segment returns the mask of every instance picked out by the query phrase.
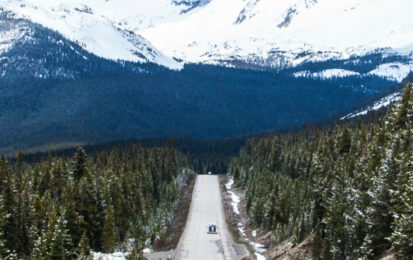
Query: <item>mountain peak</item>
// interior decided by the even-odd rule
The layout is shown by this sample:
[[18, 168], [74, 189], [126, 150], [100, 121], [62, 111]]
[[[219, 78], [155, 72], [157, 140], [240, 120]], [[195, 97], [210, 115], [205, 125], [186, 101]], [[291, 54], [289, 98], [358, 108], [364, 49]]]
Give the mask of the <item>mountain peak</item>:
[[153, 62], [174, 69], [179, 69], [183, 67], [177, 60], [189, 63], [199, 63], [231, 65], [237, 62], [277, 68], [333, 59], [347, 59], [353, 56], [367, 55], [373, 52], [390, 49], [412, 59], [413, 43], [413, 16], [409, 13], [413, 8], [413, 2], [409, 0], [401, 0], [397, 5], [387, 0], [281, 0], [277, 1], [267, 0], [122, 0], [115, 1], [97, 0], [86, 4], [80, 0], [51, 1], [47, 0], [4, 0], [0, 7], [7, 11], [11, 11], [18, 17], [25, 18], [59, 32], [66, 37], [78, 43], [88, 51], [106, 59], [139, 62]]

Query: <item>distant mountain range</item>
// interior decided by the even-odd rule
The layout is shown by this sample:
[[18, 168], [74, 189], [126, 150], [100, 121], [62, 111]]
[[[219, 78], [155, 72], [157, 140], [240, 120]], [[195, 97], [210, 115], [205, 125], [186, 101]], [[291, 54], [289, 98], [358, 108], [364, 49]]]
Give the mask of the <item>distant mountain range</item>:
[[176, 21], [167, 21], [139, 31], [141, 34], [166, 54], [190, 62], [199, 62], [217, 64], [233, 64], [234, 60], [274, 67], [293, 66], [311, 61], [320, 61], [332, 59], [347, 59], [352, 56], [363, 56], [369, 53], [382, 53], [388, 55], [401, 55], [410, 56], [410, 61], [405, 64], [412, 68], [411, 56], [413, 48], [413, 19], [409, 10], [413, 10], [413, 2], [408, 0], [401, 0], [396, 3], [385, 0], [281, 0], [277, 1], [269, 0], [215, 0], [201, 8], [195, 10], [191, 15], [183, 17]]
[[45, 0], [4, 0], [0, 6], [4, 11], [12, 13], [14, 17], [25, 18], [59, 32], [65, 37], [78, 43], [88, 51], [104, 58], [143, 62], [149, 61], [172, 68], [179, 68], [183, 65], [175, 62], [219, 64], [235, 66], [241, 62], [255, 65], [277, 67], [294, 66], [302, 63], [335, 59], [347, 59], [353, 56], [363, 56], [367, 54], [378, 53], [388, 56], [404, 56], [410, 58], [406, 61], [380, 65], [373, 69], [371, 73], [397, 74], [397, 65], [404, 71], [409, 70], [413, 67], [413, 18], [410, 10], [413, 10], [413, 2], [409, 0], [401, 0], [396, 3], [386, 0], [282, 0], [278, 1], [268, 0], [143, 0], [97, 0], [86, 3], [80, 0], [49, 1]]
[[48, 1], [44, 0], [5, 0], [0, 5], [0, 131], [0, 151], [13, 151], [17, 149], [47, 145], [72, 144], [152, 137], [187, 137], [209, 139], [220, 139], [258, 132], [291, 129], [309, 122], [318, 122], [342, 117], [388, 95], [395, 95], [393, 86], [400, 82], [412, 70], [413, 22], [410, 16], [404, 15], [412, 4], [407, 0], [393, 6], [384, 0], [360, 1], [286, 1], [254, 0], [168, 1], [97, 0], [86, 4], [79, 0]]

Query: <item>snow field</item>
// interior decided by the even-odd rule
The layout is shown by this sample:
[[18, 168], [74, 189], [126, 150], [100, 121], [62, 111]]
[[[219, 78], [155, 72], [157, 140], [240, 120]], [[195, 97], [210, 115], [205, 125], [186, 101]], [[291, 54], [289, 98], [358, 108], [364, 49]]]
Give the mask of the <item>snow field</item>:
[[[0, 6], [13, 12], [17, 17], [26, 18], [34, 22], [61, 33], [65, 37], [80, 44], [86, 50], [98, 56], [112, 60], [122, 60], [136, 62], [154, 62], [172, 69], [180, 69], [184, 66], [159, 51], [148, 41], [144, 39], [137, 34], [131, 33], [135, 27], [140, 25], [145, 21], [152, 21], [143, 14], [132, 15], [137, 10], [145, 10], [156, 17], [159, 15], [151, 12], [155, 6], [160, 13], [168, 11], [170, 12], [163, 15], [171, 15], [179, 12], [176, 10], [172, 10], [170, 4], [166, 6], [167, 0], [159, 0], [149, 6], [149, 2], [141, 0], [137, 1], [126, 0], [114, 1], [109, 1], [99, 0], [90, 2], [87, 6], [80, 0], [65, 0], [59, 1], [37, 0], [24, 0], [20, 1], [10, 0], [6, 0]], [[141, 25], [144, 27], [149, 25]]]

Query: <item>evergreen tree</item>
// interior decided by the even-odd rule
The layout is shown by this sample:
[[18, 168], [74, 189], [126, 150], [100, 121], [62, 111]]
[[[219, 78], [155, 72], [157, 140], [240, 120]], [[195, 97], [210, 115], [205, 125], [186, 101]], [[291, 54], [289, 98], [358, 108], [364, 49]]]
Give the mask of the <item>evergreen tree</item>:
[[160, 223], [168, 223], [178, 199], [187, 173], [182, 170], [185, 161], [183, 156], [170, 147], [162, 148], [144, 148], [136, 146], [129, 149], [114, 149], [110, 152], [97, 153], [89, 158], [82, 149], [78, 149], [72, 160], [62, 157], [53, 157], [49, 154], [47, 159], [34, 163], [24, 163], [22, 151], [18, 153], [15, 164], [9, 163], [2, 155], [0, 159], [0, 259], [72, 259], [76, 256], [81, 259], [90, 259], [90, 251], [102, 251], [103, 245], [108, 252], [129, 244], [133, 239], [137, 248], [142, 249], [148, 239], [157, 237], [161, 234]]
[[102, 242], [103, 240], [102, 248], [103, 252], [110, 253], [115, 249], [116, 237], [115, 223], [114, 216], [113, 207], [109, 204], [105, 220], [103, 229], [103, 233]]
[[412, 247], [413, 188], [412, 173], [413, 99], [412, 86], [408, 83], [403, 91], [402, 99], [391, 106], [386, 114], [379, 122], [371, 124], [351, 123], [320, 131], [308, 130], [294, 134], [289, 134], [274, 138], [251, 138], [240, 152], [239, 157], [233, 159], [229, 168], [237, 185], [245, 190], [245, 202], [247, 211], [254, 223], [262, 228], [272, 231], [277, 243], [289, 238], [297, 245], [305, 236], [313, 234], [313, 259], [376, 259], [388, 252], [393, 252], [403, 259], [413, 256]]
[[52, 215], [52, 219], [50, 221], [51, 225], [55, 226], [49, 229], [53, 231], [49, 248], [49, 254], [52, 259], [71, 259], [73, 253], [69, 250], [73, 247], [69, 232], [66, 226], [67, 222], [65, 219], [65, 211], [60, 212], [59, 216]]
[[73, 175], [75, 180], [78, 181], [84, 176], [87, 174], [86, 163], [86, 154], [84, 150], [80, 147], [77, 150], [77, 151], [74, 158], [74, 164]]
[[407, 182], [403, 184], [403, 187], [400, 187], [401, 192], [397, 194], [398, 198], [401, 202], [402, 206], [399, 210], [399, 212], [395, 212], [394, 217], [395, 219], [393, 232], [391, 236], [392, 246], [394, 251], [401, 257], [407, 256], [408, 255], [413, 256], [413, 149], [411, 149], [407, 156], [410, 158], [407, 162], [406, 160], [403, 168], [408, 178]]
[[90, 242], [86, 233], [85, 231], [81, 237], [78, 247], [78, 254], [80, 257], [78, 258], [85, 259], [89, 259], [88, 257], [90, 254], [91, 249], [90, 246]]
[[5, 205], [3, 197], [0, 194], [0, 255], [6, 255], [8, 252], [8, 250], [6, 246], [6, 241], [7, 237], [5, 236], [5, 232], [7, 221], [7, 212], [5, 208]]

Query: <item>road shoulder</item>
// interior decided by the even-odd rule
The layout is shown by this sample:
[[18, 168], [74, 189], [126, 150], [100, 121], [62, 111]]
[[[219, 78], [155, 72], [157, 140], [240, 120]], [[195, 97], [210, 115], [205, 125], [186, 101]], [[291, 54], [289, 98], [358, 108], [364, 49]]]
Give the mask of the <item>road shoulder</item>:
[[238, 259], [246, 260], [255, 259], [253, 255], [254, 250], [251, 247], [242, 237], [238, 229], [238, 224], [241, 220], [239, 215], [234, 214], [231, 203], [232, 200], [226, 189], [225, 185], [229, 178], [225, 175], [219, 175], [219, 183], [222, 201], [224, 209], [224, 214], [227, 225], [228, 232], [231, 236], [234, 243], [234, 251], [237, 253]]

